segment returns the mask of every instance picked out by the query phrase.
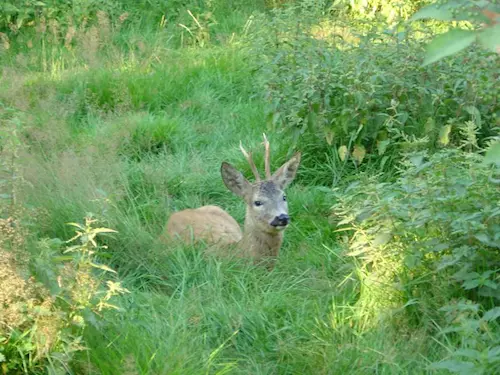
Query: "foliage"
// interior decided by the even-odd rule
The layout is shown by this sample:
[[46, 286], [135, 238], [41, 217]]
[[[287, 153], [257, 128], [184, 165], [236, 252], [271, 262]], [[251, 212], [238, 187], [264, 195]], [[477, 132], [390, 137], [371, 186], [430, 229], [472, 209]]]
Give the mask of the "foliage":
[[233, 11], [251, 12], [255, 7], [264, 9], [266, 1], [253, 2], [250, 7], [246, 1], [240, 0], [227, 1], [213, 0], [191, 0], [187, 1], [177, 0], [80, 0], [76, 1], [64, 0], [21, 0], [7, 0], [0, 3], [0, 41], [8, 36], [12, 37], [25, 31], [45, 32], [44, 25], [52, 23], [57, 23], [66, 35], [73, 33], [75, 28], [84, 29], [101, 22], [103, 13], [108, 17], [111, 24], [115, 29], [125, 26], [135, 27], [139, 25], [142, 29], [153, 30], [161, 30], [167, 28], [171, 31], [182, 32], [188, 31], [187, 37], [192, 36], [195, 43], [202, 44], [210, 38], [209, 28], [218, 24], [217, 19], [221, 16]]
[[103, 12], [117, 16], [120, 14], [121, 3], [117, 1], [96, 0], [84, 1], [52, 0], [47, 0], [43, 1], [35, 0], [24, 0], [20, 1], [12, 0], [7, 0], [0, 3], [0, 31], [13, 33], [14, 34], [25, 28], [31, 28], [37, 25], [36, 21], [41, 19], [50, 20], [56, 20], [63, 23], [71, 23], [79, 25], [85, 20], [97, 18], [98, 12]]
[[294, 24], [293, 10], [280, 12], [270, 21], [273, 32], [261, 36], [256, 42], [263, 46], [259, 55], [270, 119], [275, 129], [282, 132], [297, 142], [303, 137], [315, 136], [315, 143], [335, 146], [342, 160], [350, 159], [358, 165], [364, 160], [377, 160], [383, 164], [396, 157], [400, 151], [415, 146], [414, 139], [420, 139], [420, 148], [434, 149], [447, 144], [460, 144], [463, 139], [459, 130], [469, 121], [476, 123], [477, 143], [482, 146], [485, 138], [493, 134], [499, 110], [496, 82], [500, 57], [474, 51], [451, 62], [437, 64], [432, 67], [422, 67], [420, 59], [415, 56], [420, 50], [419, 43], [409, 35], [403, 40], [397, 35], [384, 35], [377, 32], [360, 38], [354, 45], [338, 39], [345, 27], [339, 22], [333, 25], [331, 37], [321, 37], [308, 26], [306, 15], [302, 24]]
[[[86, 349], [82, 334], [88, 324], [98, 325], [97, 316], [107, 309], [117, 309], [110, 302], [111, 297], [127, 292], [119, 283], [107, 279], [105, 283], [101, 276], [96, 275], [95, 270], [115, 272], [106, 266], [96, 263], [96, 252], [100, 249], [95, 239], [98, 234], [114, 232], [105, 228], [93, 228], [94, 219], [86, 218], [85, 225], [71, 224], [79, 229], [76, 236], [66, 242], [72, 242], [78, 239], [80, 243], [66, 248], [63, 252], [69, 256], [58, 256], [60, 241], [56, 239], [41, 242], [42, 255], [32, 261], [39, 277], [45, 281], [45, 286], [33, 278], [25, 279], [23, 275], [30, 272], [16, 260], [15, 254], [25, 254], [20, 247], [7, 249], [0, 247], [0, 279], [2, 286], [0, 297], [0, 360], [3, 373], [42, 373], [45, 368], [54, 371], [67, 369], [76, 352]], [[11, 231], [20, 231], [0, 224], [0, 229], [2, 236], [10, 235], [7, 228]], [[5, 223], [11, 223], [19, 224], [8, 219]]]
[[446, 368], [453, 372], [493, 373], [500, 365], [500, 328], [497, 321], [498, 314], [500, 279], [500, 199], [497, 182], [490, 180], [491, 168], [483, 163], [483, 158], [475, 154], [450, 149], [428, 157], [425, 153], [409, 154], [404, 162], [400, 177], [395, 183], [380, 183], [354, 184], [338, 195], [339, 203], [333, 208], [340, 220], [338, 224], [354, 231], [349, 247], [349, 255], [360, 259], [362, 266], [362, 276], [367, 284], [366, 295], [361, 294], [360, 303], [367, 299], [393, 311], [403, 311], [418, 324], [436, 322], [440, 334], [450, 347], [450, 357], [432, 366], [436, 368]]
[[380, 0], [353, 0], [349, 1], [345, 0], [333, 0], [331, 7], [331, 12], [348, 10], [347, 11], [351, 18], [376, 19], [381, 19], [390, 24], [398, 23], [402, 19], [408, 19], [410, 15], [414, 13], [417, 9], [429, 2], [428, 0], [407, 1], [393, 0], [388, 1]]
[[433, 4], [427, 5], [414, 14], [409, 21], [414, 21], [424, 19], [434, 19], [444, 21], [469, 21], [473, 27], [472, 29], [452, 29], [436, 37], [427, 47], [424, 65], [435, 62], [445, 57], [456, 53], [466, 48], [476, 41], [484, 48], [493, 52], [500, 53], [500, 4], [494, 0], [475, 1], [469, 0], [440, 0]]

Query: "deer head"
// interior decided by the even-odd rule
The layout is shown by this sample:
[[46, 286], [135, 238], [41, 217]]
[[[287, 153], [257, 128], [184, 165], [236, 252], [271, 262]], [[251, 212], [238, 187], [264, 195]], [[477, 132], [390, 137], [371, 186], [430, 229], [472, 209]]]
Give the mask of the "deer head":
[[254, 163], [252, 158], [252, 154], [247, 152], [240, 143], [240, 148], [247, 160], [255, 177], [255, 182], [251, 183], [234, 167], [226, 162], [222, 162], [221, 171], [222, 178], [227, 188], [245, 201], [247, 205], [246, 224], [257, 230], [270, 234], [277, 234], [284, 230], [288, 225], [290, 221], [286, 196], [284, 191], [289, 184], [293, 181], [300, 163], [301, 154], [297, 153], [288, 161], [281, 166], [274, 174], [271, 174], [270, 163], [270, 145], [264, 133], [265, 159], [265, 179], [261, 180], [260, 176]]

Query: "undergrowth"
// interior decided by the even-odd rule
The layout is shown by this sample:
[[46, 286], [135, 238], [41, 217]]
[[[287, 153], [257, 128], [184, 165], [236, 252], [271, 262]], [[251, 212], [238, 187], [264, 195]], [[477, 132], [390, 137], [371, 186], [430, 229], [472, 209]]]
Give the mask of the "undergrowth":
[[373, 181], [363, 184], [353, 184], [338, 196], [339, 203], [333, 208], [342, 229], [346, 224], [354, 233], [348, 245], [348, 255], [360, 259], [360, 271], [364, 286], [358, 303], [370, 307], [384, 307], [396, 322], [408, 319], [413, 324], [422, 325], [435, 332], [442, 345], [449, 348], [449, 355], [441, 362], [433, 364], [433, 368], [447, 369], [461, 373], [490, 374], [500, 370], [500, 338], [497, 318], [499, 317], [500, 215], [498, 181], [491, 181], [492, 170], [479, 155], [452, 150], [447, 150], [430, 157], [424, 154], [412, 154], [405, 162], [401, 176], [392, 184]]
[[[477, 129], [476, 150], [484, 145], [484, 141], [495, 134], [499, 125], [500, 105], [494, 87], [498, 78], [499, 55], [473, 47], [453, 58], [422, 67], [419, 54], [423, 53], [422, 39], [418, 35], [432, 30], [409, 24], [380, 32], [362, 33], [351, 30], [343, 20], [329, 19], [318, 25], [317, 20], [320, 14], [316, 8], [304, 8], [300, 4], [275, 13], [265, 21], [270, 27], [254, 37], [265, 95], [269, 120], [275, 130], [291, 138], [292, 142], [308, 148], [313, 144], [315, 153], [328, 153], [332, 148], [336, 150], [335, 160], [337, 173], [341, 170], [351, 171], [361, 164], [369, 162], [380, 170], [393, 171], [401, 153], [417, 147], [433, 150], [448, 144], [460, 145], [462, 129], [472, 122]], [[334, 176], [334, 184], [344, 175]], [[294, 22], [299, 13], [302, 22]], [[331, 182], [325, 177], [324, 184]]]

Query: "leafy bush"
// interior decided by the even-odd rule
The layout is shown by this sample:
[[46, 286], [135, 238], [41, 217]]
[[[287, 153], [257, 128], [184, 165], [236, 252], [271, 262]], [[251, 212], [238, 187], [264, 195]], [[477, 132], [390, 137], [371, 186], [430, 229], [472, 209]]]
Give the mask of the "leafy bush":
[[498, 323], [500, 300], [500, 198], [497, 180], [491, 178], [493, 171], [479, 155], [451, 149], [427, 157], [425, 153], [412, 154], [405, 159], [400, 178], [394, 183], [354, 183], [338, 196], [339, 202], [334, 208], [335, 214], [341, 219], [338, 224], [354, 231], [349, 244], [349, 255], [360, 259], [364, 288], [361, 292], [359, 303], [395, 313], [404, 311], [406, 318], [429, 329], [436, 326], [450, 348], [450, 358], [433, 366], [463, 373], [493, 373], [500, 368], [500, 327]]
[[289, 135], [298, 143], [302, 137], [314, 138], [313, 144], [332, 145], [339, 149], [339, 155], [342, 159], [350, 157], [358, 164], [365, 159], [373, 158], [385, 164], [387, 155], [398, 155], [400, 150], [415, 145], [414, 139], [421, 139], [420, 148], [434, 148], [443, 144], [459, 144], [462, 138], [460, 129], [469, 121], [475, 122], [478, 143], [481, 147], [485, 138], [494, 134], [494, 129], [497, 125], [500, 105], [496, 94], [500, 56], [480, 51], [471, 50], [451, 61], [441, 61], [432, 66], [422, 67], [420, 57], [421, 47], [411, 34], [384, 34], [377, 31], [360, 37], [348, 33], [340, 20], [327, 25], [322, 35], [311, 28], [305, 15], [300, 24], [294, 21], [296, 8], [277, 12], [271, 23], [272, 32], [260, 35], [256, 42], [262, 48], [259, 58], [270, 118], [273, 126]]
[[[14, 254], [13, 250], [19, 253], [22, 249], [10, 249], [0, 248], [0, 281], [2, 285], [0, 296], [0, 360], [3, 373], [42, 373], [45, 368], [55, 371], [67, 368], [75, 353], [86, 348], [82, 337], [83, 331], [88, 324], [97, 324], [96, 316], [106, 309], [117, 308], [109, 302], [112, 297], [127, 292], [119, 283], [110, 280], [106, 282], [93, 271], [98, 270], [115, 272], [104, 265], [96, 263], [96, 252], [100, 249], [95, 240], [96, 236], [101, 233], [114, 232], [105, 228], [93, 228], [94, 220], [88, 217], [84, 225], [71, 224], [79, 229], [76, 236], [67, 242], [72, 242], [78, 239], [80, 243], [67, 248], [63, 252], [69, 256], [59, 256], [59, 247], [62, 243], [58, 240], [42, 241], [41, 246], [42, 255], [33, 260], [34, 268], [40, 279], [44, 280], [46, 285], [36, 281], [33, 277], [26, 279], [22, 274], [29, 274], [28, 269], [20, 265]], [[0, 221], [0, 229], [2, 236], [6, 234], [8, 226], [3, 224], [13, 223], [12, 219]]]

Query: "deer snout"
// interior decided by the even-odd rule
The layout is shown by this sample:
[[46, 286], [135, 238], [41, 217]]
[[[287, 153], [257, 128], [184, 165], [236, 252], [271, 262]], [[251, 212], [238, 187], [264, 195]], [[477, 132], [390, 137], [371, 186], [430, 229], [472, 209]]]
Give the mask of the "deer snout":
[[280, 215], [275, 217], [271, 223], [271, 226], [277, 227], [282, 226], [287, 226], [290, 220], [290, 219], [289, 215], [285, 214], [280, 214]]

